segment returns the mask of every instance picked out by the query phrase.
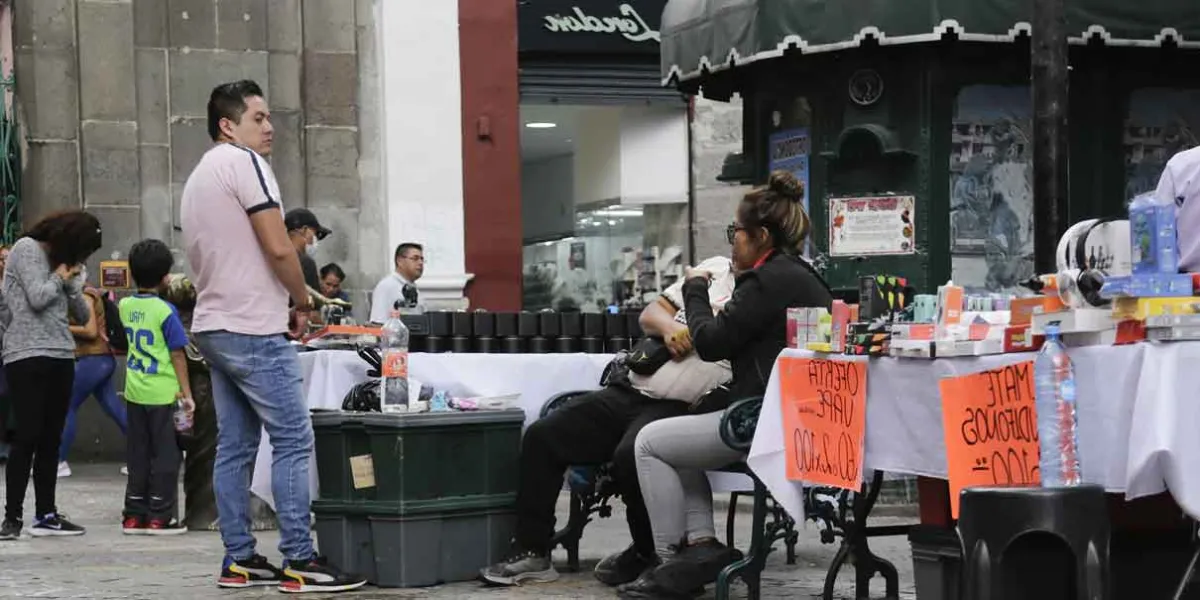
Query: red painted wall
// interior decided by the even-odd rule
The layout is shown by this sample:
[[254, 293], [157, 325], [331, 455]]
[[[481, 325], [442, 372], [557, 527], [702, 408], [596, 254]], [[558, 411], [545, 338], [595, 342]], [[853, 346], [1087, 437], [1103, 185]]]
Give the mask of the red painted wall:
[[475, 274], [466, 291], [471, 307], [497, 311], [515, 311], [521, 308], [522, 247], [517, 32], [517, 0], [458, 0], [459, 7], [462, 102], [465, 256], [466, 272]]

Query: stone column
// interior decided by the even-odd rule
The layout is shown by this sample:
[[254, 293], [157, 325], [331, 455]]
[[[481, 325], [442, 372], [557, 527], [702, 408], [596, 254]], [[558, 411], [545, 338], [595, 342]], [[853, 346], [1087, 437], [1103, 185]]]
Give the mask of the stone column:
[[[378, 58], [382, 81], [383, 131], [383, 194], [387, 209], [388, 247], [393, 250], [399, 243], [409, 241], [424, 244], [427, 261], [425, 273], [418, 285], [428, 306], [465, 307], [463, 289], [472, 276], [465, 271], [461, 107], [458, 4], [452, 1], [404, 0], [377, 0], [380, 52]], [[391, 250], [384, 256], [370, 258], [386, 273], [393, 269]]]
[[[354, 3], [347, 0], [303, 0], [303, 78], [302, 101], [304, 112], [304, 140], [306, 167], [307, 205], [333, 233], [322, 245], [318, 258], [335, 257], [346, 272], [353, 275], [359, 272], [358, 237], [360, 215], [359, 80], [357, 17]], [[355, 281], [354, 287], [366, 287], [367, 281]]]
[[694, 255], [697, 262], [713, 256], [728, 256], [730, 249], [725, 237], [726, 226], [734, 219], [736, 207], [750, 187], [724, 183], [717, 180], [725, 159], [729, 154], [742, 151], [743, 132], [742, 119], [742, 103], [736, 95], [730, 102], [717, 102], [697, 96], [694, 100], [692, 128], [692, 142], [694, 199], [695, 205], [693, 227], [695, 244]]
[[76, 0], [42, 0], [16, 3], [13, 7], [17, 111], [28, 143], [25, 154], [25, 169], [22, 175], [23, 221], [28, 225], [46, 213], [55, 210], [80, 207], [79, 138], [80, 111], [79, 102], [80, 83], [76, 34]]

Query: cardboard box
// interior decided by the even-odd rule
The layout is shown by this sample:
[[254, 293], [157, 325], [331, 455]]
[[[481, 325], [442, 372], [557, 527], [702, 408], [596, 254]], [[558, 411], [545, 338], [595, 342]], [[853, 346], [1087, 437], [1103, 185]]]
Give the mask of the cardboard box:
[[872, 321], [881, 318], [890, 319], [895, 313], [903, 310], [907, 305], [908, 284], [906, 278], [887, 275], [861, 276], [859, 282], [859, 315], [857, 320]]
[[1010, 306], [1010, 319], [1009, 324], [1014, 326], [1031, 324], [1033, 314], [1041, 314], [1065, 311], [1066, 307], [1058, 296], [1039, 295], [1025, 298], [1014, 298]]
[[1193, 279], [1191, 274], [1158, 274], [1140, 275], [1136, 274], [1130, 277], [1128, 296], [1144, 298], [1157, 297], [1174, 297], [1189, 296], [1194, 293]]
[[1172, 298], [1118, 298], [1113, 301], [1112, 314], [1115, 319], [1122, 320], [1129, 319], [1143, 321], [1153, 316], [1187, 315], [1200, 313], [1200, 297], [1185, 296]]
[[1177, 244], [1176, 209], [1174, 203], [1160, 204], [1151, 199], [1147, 203], [1135, 200], [1129, 214], [1132, 271], [1135, 275], [1144, 274], [1158, 274], [1171, 275], [1178, 272], [1179, 257]]
[[893, 340], [931, 340], [934, 338], [935, 326], [929, 323], [900, 323], [892, 325], [891, 332]]
[[829, 311], [822, 307], [787, 308], [787, 325], [788, 347], [795, 349], [803, 349], [810, 342], [822, 342], [826, 341], [822, 327], [822, 323], [829, 320]]
[[1045, 339], [1043, 335], [1034, 335], [1029, 325], [1019, 325], [1017, 326], [1010, 326], [1005, 329], [1003, 348], [1005, 353], [1012, 353], [1036, 351], [1040, 349]]
[[850, 311], [848, 306], [844, 301], [838, 300], [832, 301], [831, 316], [831, 337], [830, 341], [834, 352], [842, 352], [845, 348], [846, 338], [848, 331], [850, 320]]
[[938, 289], [936, 326], [943, 327], [956, 325], [960, 322], [964, 306], [965, 293], [962, 287], [951, 285], [942, 285]]

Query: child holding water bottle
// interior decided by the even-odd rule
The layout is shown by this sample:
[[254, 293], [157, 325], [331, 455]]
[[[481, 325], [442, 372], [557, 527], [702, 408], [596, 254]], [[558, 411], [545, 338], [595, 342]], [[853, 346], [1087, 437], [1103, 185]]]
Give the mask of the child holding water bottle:
[[173, 260], [170, 250], [161, 240], [147, 239], [135, 244], [129, 254], [130, 271], [138, 293], [119, 301], [120, 316], [128, 339], [128, 354], [125, 395], [128, 406], [127, 459], [129, 472], [123, 516], [123, 533], [133, 535], [170, 535], [184, 533], [188, 530], [177, 518], [177, 489], [181, 455], [176, 435], [190, 429], [194, 406], [191, 395], [184, 349], [189, 341], [176, 308], [157, 295], [166, 287]]

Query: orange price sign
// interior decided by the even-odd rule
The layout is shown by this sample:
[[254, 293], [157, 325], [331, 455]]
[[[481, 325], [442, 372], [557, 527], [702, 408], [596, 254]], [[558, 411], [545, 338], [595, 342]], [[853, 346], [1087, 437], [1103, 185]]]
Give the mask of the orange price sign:
[[857, 361], [784, 357], [780, 361], [781, 406], [786, 456], [786, 474], [789, 480], [859, 491], [862, 480], [863, 445], [865, 434], [866, 362]]
[[952, 518], [958, 518], [960, 492], [966, 487], [985, 486], [1034, 485], [1040, 484], [1037, 424], [1034, 396], [1033, 361], [1021, 363], [968, 375], [942, 379], [940, 386]]

